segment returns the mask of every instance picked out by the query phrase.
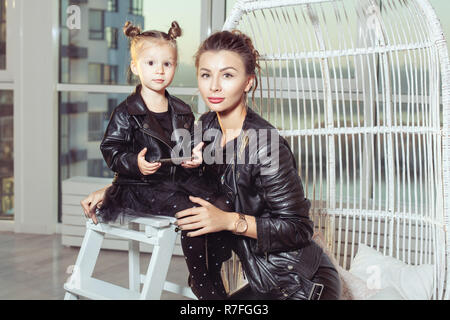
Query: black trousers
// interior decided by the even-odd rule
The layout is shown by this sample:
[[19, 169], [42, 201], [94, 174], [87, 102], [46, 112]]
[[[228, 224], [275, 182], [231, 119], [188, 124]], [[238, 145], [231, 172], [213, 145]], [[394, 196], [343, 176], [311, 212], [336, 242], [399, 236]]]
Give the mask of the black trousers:
[[[219, 232], [196, 237], [188, 237], [186, 234], [193, 231], [182, 231], [181, 238], [182, 248], [190, 275], [188, 281], [193, 292], [199, 300], [224, 300], [227, 296], [221, 276], [221, 270], [223, 262], [227, 260], [231, 257], [231, 248], [232, 234], [227, 231]], [[225, 211], [233, 211], [229, 201], [225, 198], [218, 198], [212, 202], [215, 206]]]

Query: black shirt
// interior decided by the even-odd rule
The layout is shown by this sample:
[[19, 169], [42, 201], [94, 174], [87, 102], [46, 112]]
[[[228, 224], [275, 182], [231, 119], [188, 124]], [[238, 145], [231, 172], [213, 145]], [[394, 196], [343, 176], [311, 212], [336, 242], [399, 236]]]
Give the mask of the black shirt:
[[170, 111], [162, 112], [163, 113], [158, 113], [151, 111], [150, 112], [155, 118], [158, 122], [162, 128], [164, 132], [170, 141], [172, 134], [173, 130], [172, 121], [170, 114]]
[[[231, 154], [236, 152], [237, 146], [238, 138], [236, 138], [232, 140], [228, 142], [227, 142], [225, 146], [220, 148], [222, 152], [222, 158], [220, 158], [219, 154], [216, 154], [215, 163], [211, 166], [213, 170], [213, 171], [218, 178], [221, 179], [221, 177], [225, 172], [227, 168], [230, 164], [234, 162], [234, 156], [235, 155]], [[231, 158], [227, 160], [227, 150], [233, 152], [230, 154]]]

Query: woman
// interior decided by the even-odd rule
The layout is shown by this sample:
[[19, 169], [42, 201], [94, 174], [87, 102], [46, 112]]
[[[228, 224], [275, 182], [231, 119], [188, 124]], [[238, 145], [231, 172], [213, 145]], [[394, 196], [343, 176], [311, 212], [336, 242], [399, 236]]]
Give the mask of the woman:
[[[211, 137], [211, 141], [205, 149], [203, 159], [209, 164], [207, 151], [210, 151], [215, 163], [204, 166], [204, 172], [219, 181], [222, 191], [234, 205], [235, 212], [225, 212], [203, 199], [191, 197], [191, 201], [200, 206], [176, 213], [178, 227], [193, 237], [225, 231], [235, 234], [227, 242], [239, 256], [249, 285], [240, 296], [230, 298], [259, 299], [338, 299], [340, 291], [339, 277], [330, 260], [317, 244], [312, 241], [313, 224], [309, 217], [310, 202], [305, 198], [301, 181], [298, 175], [294, 157], [286, 141], [276, 132], [275, 128], [247, 106], [247, 94], [253, 88], [253, 94], [257, 86], [256, 74], [258, 55], [249, 37], [237, 31], [222, 31], [214, 34], [204, 41], [197, 52], [196, 61], [199, 91], [211, 111], [201, 117], [199, 123], [202, 127], [203, 137]], [[90, 212], [103, 198], [102, 189], [86, 198], [82, 203], [86, 213], [96, 219]]]

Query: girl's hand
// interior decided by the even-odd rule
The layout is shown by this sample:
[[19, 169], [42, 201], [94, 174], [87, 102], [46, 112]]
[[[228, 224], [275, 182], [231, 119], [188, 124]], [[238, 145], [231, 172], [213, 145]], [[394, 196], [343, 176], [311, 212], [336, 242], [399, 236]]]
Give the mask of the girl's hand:
[[137, 157], [138, 165], [140, 172], [144, 175], [149, 175], [153, 174], [160, 168], [162, 164], [159, 162], [150, 163], [145, 160], [145, 155], [147, 151], [147, 148], [144, 148], [138, 155]]
[[96, 209], [101, 207], [105, 193], [106, 189], [110, 186], [108, 186], [104, 188], [96, 191], [88, 195], [88, 197], [81, 201], [81, 205], [84, 211], [85, 216], [88, 218], [92, 219], [95, 224], [99, 224], [95, 213]]
[[226, 230], [233, 231], [235, 222], [238, 217], [238, 213], [224, 211], [216, 207], [207, 201], [200, 198], [194, 197], [189, 197], [191, 201], [202, 206], [188, 209], [179, 212], [174, 216], [178, 219], [177, 223], [179, 230], [198, 230], [193, 232], [188, 233], [188, 237], [194, 237], [202, 235]]
[[203, 162], [202, 153], [202, 149], [204, 145], [204, 142], [201, 142], [194, 148], [192, 153], [194, 158], [192, 161], [188, 161], [181, 163], [182, 167], [189, 169], [195, 168], [199, 167], [202, 163]]

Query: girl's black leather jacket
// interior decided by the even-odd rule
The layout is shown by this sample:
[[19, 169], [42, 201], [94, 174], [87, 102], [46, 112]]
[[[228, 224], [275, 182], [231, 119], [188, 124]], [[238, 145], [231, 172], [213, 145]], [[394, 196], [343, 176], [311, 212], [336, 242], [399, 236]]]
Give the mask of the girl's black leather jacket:
[[[129, 96], [118, 106], [114, 110], [100, 146], [101, 151], [108, 167], [116, 173], [114, 183], [138, 184], [147, 183], [156, 183], [169, 176], [173, 179], [183, 179], [188, 174], [187, 170], [172, 163], [165, 164], [153, 175], [145, 176], [140, 172], [137, 162], [137, 154], [147, 146], [146, 160], [150, 162], [171, 157], [171, 152], [182, 139], [181, 132], [174, 129], [185, 129], [185, 138], [189, 137], [186, 141], [190, 143], [190, 135], [193, 133], [194, 121], [195, 119], [190, 107], [181, 100], [172, 96], [166, 91], [166, 95], [172, 120], [175, 142], [168, 138], [155, 118], [148, 110], [140, 94], [141, 85], [138, 85], [134, 93]], [[178, 156], [185, 156], [181, 150]]]
[[[319, 246], [311, 240], [313, 233], [313, 223], [309, 217], [310, 201], [305, 198], [303, 187], [296, 165], [295, 159], [287, 142], [270, 123], [249, 108], [240, 136], [237, 142], [233, 160], [227, 165], [221, 181], [231, 201], [233, 201], [237, 212], [256, 217], [257, 231], [257, 240], [243, 236], [236, 236], [233, 249], [239, 257], [252, 290], [270, 299], [285, 299], [295, 292], [307, 299], [316, 299], [321, 288], [310, 280], [317, 271], [323, 252]], [[201, 116], [199, 123], [204, 133], [211, 129], [219, 133], [219, 135], [212, 135], [211, 142], [208, 146], [212, 150], [219, 145], [220, 138], [219, 123], [215, 112], [209, 112]], [[250, 134], [267, 132], [267, 140], [260, 138], [258, 142]], [[212, 166], [205, 166], [203, 170], [206, 174], [214, 174], [211, 170]], [[270, 143], [277, 140], [279, 145]]]

